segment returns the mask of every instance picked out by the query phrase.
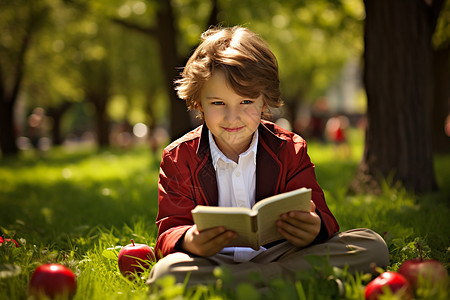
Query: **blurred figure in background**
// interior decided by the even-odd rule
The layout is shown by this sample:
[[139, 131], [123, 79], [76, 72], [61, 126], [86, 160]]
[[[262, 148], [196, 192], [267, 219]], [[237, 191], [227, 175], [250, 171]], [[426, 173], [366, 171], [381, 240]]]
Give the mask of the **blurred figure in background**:
[[39, 107], [38, 107], [33, 110], [32, 114], [28, 117], [28, 136], [32, 145], [35, 149], [39, 149], [39, 142], [43, 135], [43, 131], [45, 129], [43, 128], [45, 112], [43, 108]]
[[27, 135], [32, 148], [36, 150], [38, 154], [42, 154], [44, 152], [49, 150], [52, 144], [50, 138], [46, 135], [46, 131], [48, 127], [44, 109], [40, 107], [36, 107], [28, 118], [27, 121]]
[[351, 154], [350, 148], [348, 143], [347, 132], [349, 125], [349, 120], [346, 116], [342, 115], [338, 115], [330, 118], [326, 124], [326, 133], [329, 140], [332, 141], [335, 146], [335, 152], [337, 156], [349, 157]]

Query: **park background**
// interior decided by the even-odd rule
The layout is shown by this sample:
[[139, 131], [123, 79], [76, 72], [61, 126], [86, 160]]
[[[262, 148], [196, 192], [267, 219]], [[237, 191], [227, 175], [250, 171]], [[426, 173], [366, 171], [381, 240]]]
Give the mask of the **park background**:
[[[145, 296], [145, 286], [122, 282], [109, 253], [103, 250], [127, 244], [130, 236], [143, 243], [154, 244], [156, 233], [154, 222], [157, 210], [156, 187], [161, 148], [199, 123], [173, 91], [173, 81], [199, 41], [199, 35], [211, 25], [243, 25], [260, 34], [268, 43], [278, 59], [284, 108], [275, 111], [273, 120], [307, 138], [319, 182], [327, 195], [327, 201], [345, 230], [356, 226], [369, 227], [384, 235], [390, 247], [392, 258], [391, 268], [395, 270], [402, 261], [417, 254], [415, 242], [422, 242], [427, 256], [439, 259], [448, 268], [450, 175], [449, 142], [449, 1], [371, 1], [349, 0], [284, 1], [226, 0], [120, 1], [46, 0], [32, 1], [0, 1], [0, 151], [0, 229], [5, 237], [14, 235], [23, 247], [16, 249], [3, 248], [0, 264], [6, 270], [1, 285], [8, 298], [23, 298], [30, 274], [38, 264], [49, 261], [65, 263], [77, 271], [80, 287], [76, 297], [102, 298], [95, 286], [111, 282], [104, 297], [128, 297], [138, 290]], [[345, 139], [337, 143], [330, 130], [341, 124]], [[102, 275], [95, 277], [91, 269], [102, 269]]]

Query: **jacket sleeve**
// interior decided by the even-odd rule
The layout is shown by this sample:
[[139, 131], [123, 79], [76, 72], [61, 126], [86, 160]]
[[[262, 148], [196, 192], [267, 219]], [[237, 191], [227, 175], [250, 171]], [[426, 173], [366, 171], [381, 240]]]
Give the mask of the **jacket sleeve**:
[[[195, 206], [192, 179], [192, 175], [189, 171], [189, 168], [178, 161], [179, 157], [170, 151], [164, 150], [160, 168], [158, 187], [158, 203], [159, 207], [156, 222], [158, 229], [158, 236], [155, 248], [157, 256], [160, 258], [174, 252], [182, 250], [177, 248], [177, 244], [184, 235], [187, 230], [193, 225], [191, 211]], [[179, 151], [177, 149], [172, 151]]]
[[299, 136], [294, 136], [294, 147], [289, 147], [290, 151], [294, 150], [294, 153], [288, 153], [292, 160], [288, 165], [285, 191], [287, 191], [302, 187], [312, 188], [312, 199], [316, 206], [316, 211], [321, 219], [321, 229], [319, 234], [313, 243], [321, 242], [329, 238], [337, 232], [339, 231], [339, 226], [335, 218], [329, 209], [325, 201], [324, 193], [318, 183], [315, 174], [314, 165], [311, 161], [309, 156], [307, 153], [307, 146], [305, 141]]

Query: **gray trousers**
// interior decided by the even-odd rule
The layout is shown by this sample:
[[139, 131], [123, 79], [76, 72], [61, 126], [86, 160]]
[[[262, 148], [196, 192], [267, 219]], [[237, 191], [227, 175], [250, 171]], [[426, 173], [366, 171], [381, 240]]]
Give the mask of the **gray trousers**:
[[180, 252], [171, 254], [158, 261], [152, 268], [147, 284], [151, 285], [161, 278], [167, 275], [173, 275], [178, 283], [183, 283], [187, 274], [190, 273], [188, 285], [211, 284], [217, 279], [213, 275], [214, 269], [219, 266], [226, 266], [233, 276], [236, 282], [243, 282], [248, 280], [250, 274], [257, 273], [267, 282], [281, 277], [287, 280], [295, 278], [295, 273], [301, 270], [307, 270], [312, 268], [311, 264], [304, 258], [309, 255], [326, 256], [329, 260], [331, 266], [343, 268], [347, 265], [349, 272], [361, 272], [368, 273], [372, 271], [370, 266], [372, 262], [381, 267], [386, 267], [389, 262], [389, 255], [386, 243], [378, 234], [371, 230], [362, 228], [338, 233], [325, 242], [304, 248], [295, 247], [287, 241], [281, 243], [262, 252], [248, 262], [238, 263], [233, 261], [233, 256], [220, 254], [209, 257], [199, 257]]

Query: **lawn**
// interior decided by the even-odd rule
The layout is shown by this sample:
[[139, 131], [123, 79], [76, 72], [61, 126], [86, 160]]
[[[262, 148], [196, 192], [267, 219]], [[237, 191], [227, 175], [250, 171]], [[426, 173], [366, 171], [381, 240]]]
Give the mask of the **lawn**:
[[[83, 148], [68, 150], [61, 148], [54, 149], [38, 158], [31, 152], [25, 153], [18, 159], [5, 159], [0, 162], [0, 229], [5, 237], [13, 236], [21, 244], [19, 248], [0, 246], [0, 299], [25, 299], [28, 282], [33, 271], [42, 263], [51, 262], [62, 263], [72, 269], [77, 277], [78, 288], [74, 299], [170, 299], [174, 298], [201, 299], [208, 298], [223, 299], [257, 299], [262, 296], [250, 284], [242, 284], [235, 290], [228, 289], [226, 274], [218, 274], [217, 285], [200, 287], [196, 289], [185, 289], [180, 285], [174, 285], [169, 278], [161, 283], [161, 290], [150, 290], [144, 283], [149, 271], [133, 281], [127, 280], [120, 274], [115, 258], [121, 246], [127, 245], [132, 237], [137, 242], [154, 246], [157, 232], [154, 222], [157, 211], [157, 183], [160, 155], [153, 155], [146, 147], [125, 150], [113, 149], [98, 151]], [[362, 137], [355, 132], [349, 158], [336, 153], [331, 145], [324, 145], [311, 141], [308, 150], [316, 168], [318, 180], [325, 192], [327, 203], [339, 222], [342, 230], [358, 227], [369, 227], [383, 235], [390, 247], [391, 263], [388, 269], [396, 271], [403, 260], [417, 256], [416, 241], [421, 244], [425, 257], [438, 259], [449, 269], [450, 253], [450, 224], [449, 217], [450, 181], [450, 155], [435, 158], [436, 175], [441, 189], [438, 193], [415, 196], [398, 187], [392, 187], [386, 183], [382, 195], [347, 196], [346, 189], [354, 174], [362, 153]], [[307, 299], [328, 299], [335, 291], [322, 276], [343, 279], [346, 283], [346, 292], [342, 299], [363, 299], [363, 288], [370, 278], [363, 274], [349, 275], [343, 270], [325, 269], [315, 273], [303, 274], [295, 285], [275, 280], [265, 298], [276, 297]], [[448, 294], [445, 290], [441, 297], [445, 300]]]

